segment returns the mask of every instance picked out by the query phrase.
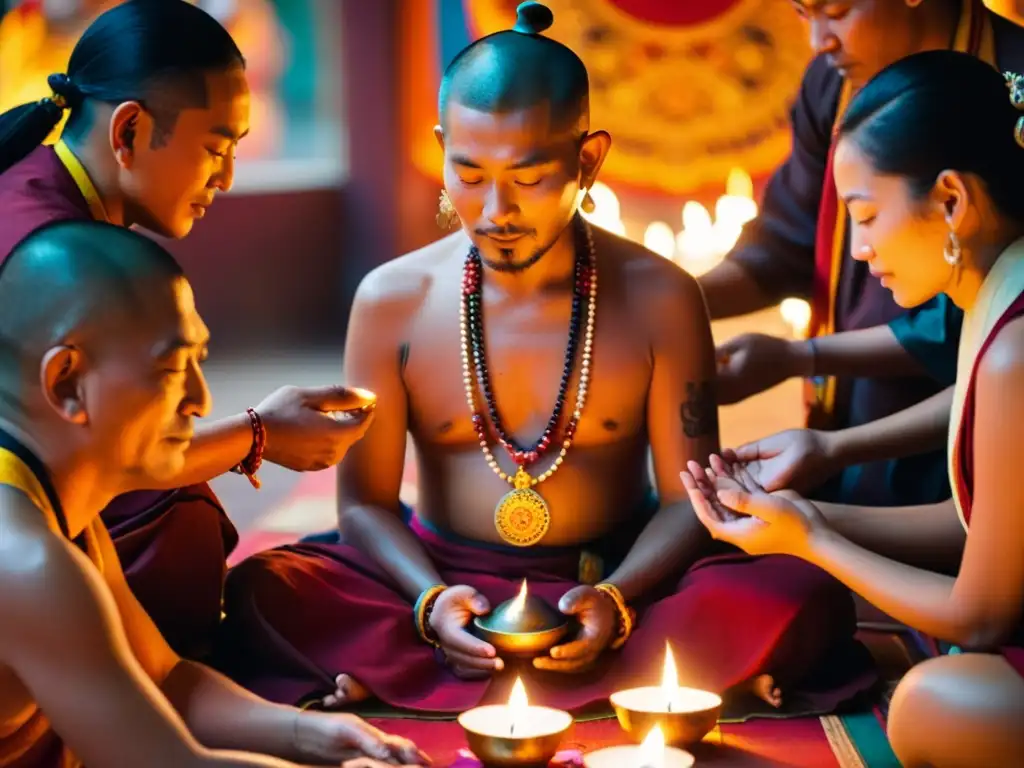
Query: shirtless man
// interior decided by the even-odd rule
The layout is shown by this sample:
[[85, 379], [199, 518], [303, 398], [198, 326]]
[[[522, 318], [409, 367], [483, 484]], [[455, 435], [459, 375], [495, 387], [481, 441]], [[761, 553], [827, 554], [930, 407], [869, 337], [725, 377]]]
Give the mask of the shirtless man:
[[[540, 34], [553, 21], [546, 7], [524, 2], [515, 27], [472, 44], [452, 62], [442, 82], [437, 137], [446, 152], [443, 215], [458, 215], [462, 231], [380, 267], [365, 278], [357, 294], [346, 347], [345, 374], [378, 393], [376, 425], [348, 456], [340, 475], [340, 543], [308, 543], [264, 553], [239, 565], [229, 579], [226, 597], [228, 643], [242, 662], [231, 671], [237, 680], [274, 700], [292, 702], [314, 696], [336, 706], [372, 694], [396, 706], [455, 713], [480, 702], [493, 673], [506, 667], [495, 648], [470, 634], [467, 624], [519, 590], [524, 577], [531, 591], [578, 621], [581, 629], [526, 670], [547, 704], [572, 709], [598, 700], [631, 681], [655, 679], [670, 639], [687, 683], [721, 691], [750, 682], [773, 704], [780, 698], [771, 679], [797, 688], [831, 648], [852, 642], [852, 599], [817, 570], [783, 558], [731, 558], [691, 568], [707, 545], [677, 475], [678, 462], [713, 451], [718, 441], [714, 349], [701, 292], [691, 276], [638, 245], [585, 225], [576, 212], [611, 146], [609, 134], [589, 129], [587, 70], [573, 52]], [[415, 443], [420, 482], [417, 514], [404, 520], [399, 497], [408, 433]], [[817, 703], [827, 709], [871, 678], [851, 673], [845, 687], [828, 691]], [[519, 484], [518, 503], [506, 495]]]
[[191, 289], [174, 260], [158, 244], [124, 229], [94, 222], [62, 222], [37, 231], [16, 248], [0, 272], [0, 612], [0, 766], [101, 766], [105, 768], [333, 765], [360, 767], [426, 763], [412, 743], [382, 734], [356, 718], [303, 712], [257, 699], [204, 666], [178, 658], [131, 593], [99, 512], [113, 496], [180, 473], [194, 430], [193, 420], [208, 413], [211, 399], [200, 369], [209, 335], [196, 310]]

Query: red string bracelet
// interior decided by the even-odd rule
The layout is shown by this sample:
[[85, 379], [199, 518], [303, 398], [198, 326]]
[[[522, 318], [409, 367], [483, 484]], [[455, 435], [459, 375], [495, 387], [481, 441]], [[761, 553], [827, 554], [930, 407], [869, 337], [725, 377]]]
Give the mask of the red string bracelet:
[[257, 473], [262, 464], [267, 437], [266, 429], [263, 421], [259, 414], [252, 408], [247, 408], [247, 414], [250, 420], [253, 435], [252, 446], [249, 453], [239, 464], [232, 468], [233, 472], [245, 475], [256, 490], [262, 486]]

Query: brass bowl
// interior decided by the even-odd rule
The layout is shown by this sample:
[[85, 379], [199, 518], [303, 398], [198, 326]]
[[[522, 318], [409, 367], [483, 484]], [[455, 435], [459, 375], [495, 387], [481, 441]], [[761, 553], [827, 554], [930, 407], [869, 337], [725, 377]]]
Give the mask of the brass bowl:
[[[563, 711], [542, 707], [530, 706], [531, 722], [535, 735], [519, 738], [511, 734], [506, 736], [493, 733], [493, 722], [501, 719], [501, 715], [509, 710], [504, 705], [481, 706], [467, 711], [458, 716], [458, 721], [463, 730], [470, 750], [487, 768], [545, 768], [554, 756], [573, 723], [572, 716]], [[536, 723], [543, 723], [542, 732], [536, 733]]]
[[513, 599], [500, 604], [491, 614], [473, 619], [473, 629], [476, 636], [495, 647], [499, 654], [527, 658], [542, 655], [556, 645], [569, 631], [569, 623], [566, 617], [539, 598], [529, 595], [523, 600]]
[[568, 631], [568, 623], [548, 629], [534, 632], [506, 632], [489, 628], [482, 623], [481, 618], [476, 618], [474, 622], [475, 635], [494, 646], [500, 656], [512, 656], [526, 658], [533, 658], [544, 654], [561, 641]]
[[669, 712], [652, 707], [651, 702], [661, 702], [663, 698], [661, 687], [648, 687], [620, 691], [611, 695], [610, 700], [621, 727], [634, 742], [641, 743], [655, 726], [660, 726], [667, 746], [684, 747], [697, 743], [715, 727], [721, 712], [722, 698], [710, 692], [689, 688], [679, 688], [681, 702], [678, 711]]

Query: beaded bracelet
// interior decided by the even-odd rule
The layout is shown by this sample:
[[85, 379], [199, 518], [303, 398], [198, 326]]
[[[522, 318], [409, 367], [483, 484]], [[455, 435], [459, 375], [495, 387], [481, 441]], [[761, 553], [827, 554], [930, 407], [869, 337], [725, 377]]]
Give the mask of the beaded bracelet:
[[628, 605], [620, 589], [612, 583], [602, 583], [595, 586], [597, 590], [607, 595], [615, 604], [619, 617], [619, 629], [615, 638], [609, 646], [613, 651], [622, 647], [630, 636], [635, 626], [635, 612]]
[[233, 472], [245, 475], [255, 489], [259, 490], [262, 484], [256, 475], [262, 464], [267, 438], [267, 433], [265, 425], [259, 414], [250, 407], [247, 411], [253, 435], [252, 446], [249, 453], [239, 464], [232, 468]]
[[437, 599], [447, 588], [445, 585], [438, 584], [424, 590], [417, 599], [413, 609], [414, 621], [417, 634], [423, 641], [435, 648], [440, 645], [429, 626], [429, 620]]

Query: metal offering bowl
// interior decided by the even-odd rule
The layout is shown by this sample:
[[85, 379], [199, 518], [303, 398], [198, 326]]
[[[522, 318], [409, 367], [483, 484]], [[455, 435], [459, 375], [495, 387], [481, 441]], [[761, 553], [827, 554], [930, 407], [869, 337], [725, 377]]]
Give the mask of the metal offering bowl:
[[679, 705], [672, 711], [668, 711], [664, 704], [664, 694], [658, 686], [620, 691], [611, 695], [610, 700], [621, 727], [632, 740], [640, 744], [655, 726], [660, 726], [667, 746], [684, 747], [697, 743], [715, 727], [721, 711], [722, 699], [714, 693], [688, 688], [680, 688]]
[[498, 735], [495, 724], [507, 717], [503, 712], [508, 709], [502, 704], [475, 708], [460, 715], [458, 721], [464, 732], [470, 750], [487, 768], [546, 768], [574, 721], [568, 713], [543, 707], [530, 707], [531, 720], [543, 722], [546, 727], [532, 728], [527, 736], [519, 737], [509, 734]]
[[475, 618], [473, 622], [474, 634], [492, 645], [501, 654], [527, 658], [542, 655], [557, 644], [569, 631], [569, 623], [566, 617], [539, 598], [527, 594], [525, 600], [517, 598], [502, 603], [489, 615]]

